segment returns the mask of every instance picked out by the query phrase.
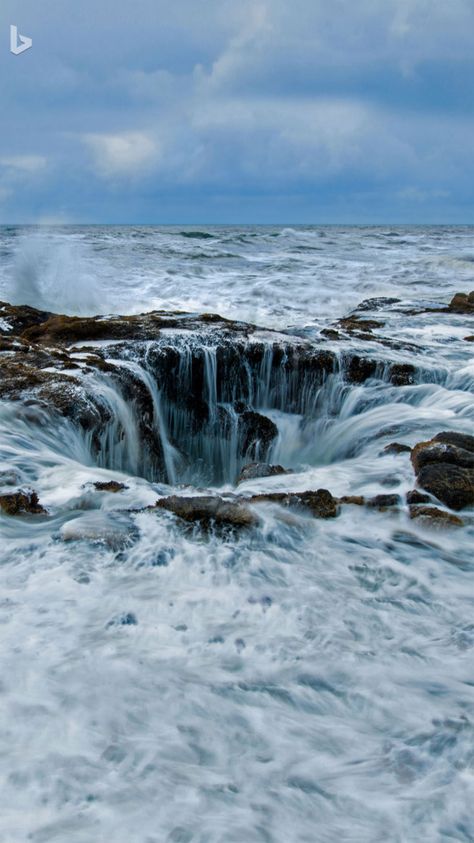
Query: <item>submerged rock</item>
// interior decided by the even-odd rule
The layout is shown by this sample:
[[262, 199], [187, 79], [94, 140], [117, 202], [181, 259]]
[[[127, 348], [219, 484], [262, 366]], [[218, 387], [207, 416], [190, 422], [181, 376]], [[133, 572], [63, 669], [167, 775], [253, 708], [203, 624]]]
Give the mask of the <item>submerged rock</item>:
[[13, 516], [23, 514], [46, 515], [49, 513], [40, 505], [37, 493], [33, 491], [21, 491], [0, 496], [0, 508], [5, 514]]
[[457, 516], [432, 506], [412, 505], [409, 510], [410, 518], [419, 520], [434, 528], [450, 527], [453, 526], [457, 527], [465, 525], [463, 520]]
[[174, 495], [157, 501], [155, 508], [170, 511], [187, 522], [199, 522], [202, 526], [209, 527], [213, 525], [242, 528], [254, 526], [259, 520], [249, 507], [247, 503], [242, 500], [227, 500], [218, 496], [197, 496], [187, 497]]
[[397, 507], [401, 504], [401, 497], [397, 494], [380, 494], [375, 496], [367, 501], [367, 507], [374, 508], [383, 511], [388, 508]]
[[332, 518], [338, 516], [338, 501], [327, 489], [319, 489], [315, 491], [311, 491], [283, 493], [278, 492], [255, 495], [249, 499], [253, 504], [270, 503], [275, 503], [285, 507], [298, 508], [309, 511], [314, 516], [318, 518]]
[[251, 480], [260, 478], [264, 478], [272, 476], [288, 474], [290, 472], [280, 465], [273, 465], [266, 463], [251, 463], [244, 466], [241, 471], [237, 481], [238, 484], [248, 480]]

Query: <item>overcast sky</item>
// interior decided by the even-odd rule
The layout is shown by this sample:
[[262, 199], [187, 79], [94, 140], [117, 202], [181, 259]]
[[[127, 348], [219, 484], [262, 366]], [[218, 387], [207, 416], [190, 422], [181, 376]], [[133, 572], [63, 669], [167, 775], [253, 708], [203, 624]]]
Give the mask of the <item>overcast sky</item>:
[[[474, 0], [116, 0], [2, 0], [0, 15], [0, 222], [139, 222], [144, 223], [249, 222], [474, 222]], [[10, 23], [34, 40], [32, 49], [17, 57], [9, 53]]]

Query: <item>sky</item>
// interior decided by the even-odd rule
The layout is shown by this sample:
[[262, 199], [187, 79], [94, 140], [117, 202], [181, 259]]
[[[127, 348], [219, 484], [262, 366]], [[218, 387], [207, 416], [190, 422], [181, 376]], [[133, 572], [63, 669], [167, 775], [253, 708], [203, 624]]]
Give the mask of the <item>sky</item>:
[[[330, 223], [474, 223], [474, 0], [110, 0], [2, 0], [0, 11], [0, 223]], [[10, 54], [10, 24], [34, 41], [31, 49], [18, 56]]]

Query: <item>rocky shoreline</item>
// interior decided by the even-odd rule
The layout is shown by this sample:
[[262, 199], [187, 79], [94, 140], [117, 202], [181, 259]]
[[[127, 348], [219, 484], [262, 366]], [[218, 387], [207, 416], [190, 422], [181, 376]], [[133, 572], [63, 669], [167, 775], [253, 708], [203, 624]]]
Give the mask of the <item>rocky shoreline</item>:
[[[81, 430], [100, 466], [114, 467], [105, 445], [112, 429], [118, 442], [125, 438], [126, 418], [114, 418], [115, 409], [107, 393], [114, 390], [125, 408], [133, 406], [133, 421], [140, 448], [134, 471], [150, 480], [172, 483], [174, 468], [170, 468], [170, 452], [176, 468], [203, 457], [213, 437], [234, 448], [238, 458], [232, 483], [287, 474], [285, 466], [272, 464], [268, 459], [279, 432], [273, 420], [260, 409], [262, 405], [294, 414], [317, 413], [318, 390], [334, 374], [348, 387], [378, 380], [399, 388], [415, 383], [420, 371], [415, 363], [391, 361], [346, 346], [350, 338], [397, 349], [401, 342], [378, 333], [385, 322], [363, 315], [387, 305], [387, 299], [375, 299], [362, 303], [353, 314], [322, 331], [319, 343], [214, 315], [154, 312], [137, 316], [75, 317], [58, 315], [28, 307], [0, 303], [0, 399], [20, 403], [37, 423], [41, 423], [39, 411], [65, 419]], [[335, 518], [344, 506], [356, 505], [384, 511], [407, 506], [409, 517], [434, 526], [463, 526], [463, 520], [457, 513], [474, 505], [474, 437], [448, 430], [439, 432], [432, 439], [409, 446], [395, 442], [385, 448], [387, 453], [410, 454], [417, 486], [403, 503], [399, 495], [380, 494], [368, 499], [350, 492], [338, 498], [325, 489], [257, 494], [172, 495], [158, 499], [155, 510], [171, 512], [184, 521], [210, 526], [251, 527], [259, 522], [259, 507], [270, 505], [320, 518]], [[7, 515], [47, 516], [34, 491], [20, 489], [0, 495], [0, 509]], [[458, 293], [446, 307], [426, 311], [474, 316], [474, 293]], [[96, 483], [96, 491], [120, 493], [122, 483]], [[225, 479], [225, 458], [211, 480], [222, 483]], [[167, 436], [159, 402], [167, 407]]]

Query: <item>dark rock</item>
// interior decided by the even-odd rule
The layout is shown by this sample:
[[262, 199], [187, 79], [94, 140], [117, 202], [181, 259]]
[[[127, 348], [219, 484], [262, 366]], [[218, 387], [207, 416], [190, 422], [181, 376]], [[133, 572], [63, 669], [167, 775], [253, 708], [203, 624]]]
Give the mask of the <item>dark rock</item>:
[[119, 625], [128, 626], [133, 626], [138, 624], [136, 616], [133, 612], [128, 612], [117, 616], [109, 621], [107, 624], [107, 627], [114, 626], [121, 626]]
[[352, 495], [348, 496], [344, 496], [339, 499], [339, 504], [347, 504], [361, 506], [365, 505], [366, 501], [364, 496], [359, 496]]
[[94, 485], [97, 490], [105, 492], [116, 493], [127, 489], [128, 487], [124, 484], [117, 481], [113, 481], [101, 482], [95, 482]]
[[[422, 468], [426, 465], [440, 463], [451, 464], [466, 468], [474, 468], [474, 452], [445, 441], [435, 439], [425, 442], [418, 443], [412, 450], [411, 455], [411, 460], [416, 474], [418, 475]], [[468, 439], [472, 437], [465, 437]]]
[[275, 503], [285, 507], [294, 508], [299, 508], [310, 511], [313, 516], [320, 518], [330, 518], [338, 516], [338, 500], [332, 496], [328, 490], [324, 489], [320, 489], [316, 491], [309, 491], [294, 493], [271, 493], [255, 495], [250, 498], [251, 503], [255, 504], [264, 503]]
[[430, 503], [431, 499], [429, 495], [423, 494], [416, 490], [411, 490], [413, 491], [408, 492], [406, 496], [406, 500], [409, 505]]
[[253, 526], [259, 521], [244, 500], [227, 500], [218, 496], [201, 496], [185, 497], [173, 495], [169, 497], [158, 500], [155, 507], [159, 509], [164, 509], [173, 513], [182, 519], [189, 522], [198, 522], [207, 527], [214, 525], [227, 526], [240, 528]]
[[474, 335], [471, 335], [464, 337], [464, 340], [468, 342], [474, 342]]
[[357, 355], [352, 355], [349, 359], [346, 366], [346, 375], [349, 382], [354, 383], [362, 383], [375, 376], [377, 369], [377, 362], [371, 359]]
[[430, 506], [421, 506], [410, 506], [409, 513], [411, 519], [418, 519], [433, 528], [440, 528], [454, 526], [458, 527], [464, 525], [463, 520], [457, 516], [434, 507]]
[[245, 481], [255, 479], [285, 474], [289, 473], [282, 465], [271, 465], [267, 463], [251, 463], [244, 466], [241, 471], [237, 481], [238, 484]]
[[456, 293], [449, 304], [448, 309], [451, 312], [465, 314], [474, 314], [474, 290], [468, 294], [464, 293]]
[[417, 478], [419, 485], [447, 506], [457, 511], [474, 504], [474, 469], [466, 468], [450, 463], [432, 463], [422, 467]]
[[375, 496], [367, 501], [367, 506], [373, 508], [379, 509], [383, 511], [385, 509], [399, 506], [401, 502], [401, 497], [397, 494], [380, 494]]
[[469, 435], [452, 431], [444, 431], [439, 433], [434, 437], [434, 441], [450, 444], [468, 451], [474, 452], [474, 436]]
[[411, 364], [393, 364], [390, 369], [390, 380], [393, 385], [398, 386], [403, 386], [410, 385], [416, 382], [416, 367]]
[[397, 298], [387, 297], [375, 297], [362, 301], [357, 307], [357, 311], [363, 312], [368, 311], [378, 310], [392, 305], [400, 302], [401, 300]]
[[411, 447], [405, 444], [400, 443], [396, 442], [392, 442], [384, 447], [383, 452], [390, 454], [398, 454], [412, 451]]
[[21, 491], [14, 493], [0, 496], [0, 509], [6, 514], [11, 516], [24, 514], [47, 515], [47, 512], [39, 503], [37, 492]]
[[258, 457], [265, 457], [270, 447], [278, 435], [278, 429], [274, 422], [267, 417], [257, 412], [251, 410], [247, 410], [241, 414], [239, 421], [240, 432], [242, 443], [242, 452], [252, 458], [258, 461]]

